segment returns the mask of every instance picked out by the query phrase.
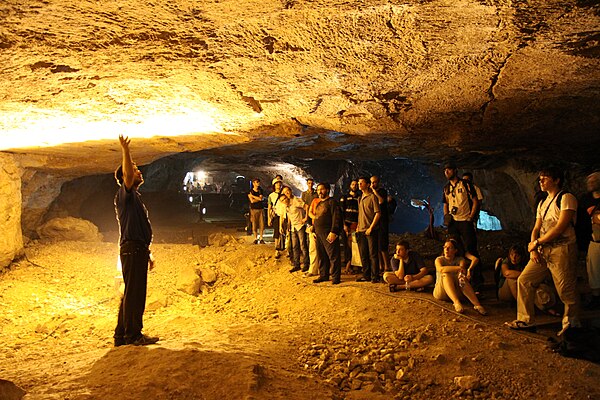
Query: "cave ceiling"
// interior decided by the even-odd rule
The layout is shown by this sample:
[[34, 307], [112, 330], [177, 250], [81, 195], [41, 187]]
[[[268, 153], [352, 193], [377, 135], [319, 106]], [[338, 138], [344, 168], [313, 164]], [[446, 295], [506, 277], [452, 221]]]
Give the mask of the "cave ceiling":
[[15, 153], [24, 167], [51, 170], [74, 176], [112, 171], [120, 156], [116, 138], [119, 132], [134, 138], [133, 154], [140, 165], [175, 153], [206, 154], [226, 158], [256, 156], [343, 159], [417, 158], [432, 161], [454, 156], [468, 163], [496, 163], [517, 158], [557, 159], [597, 166], [597, 150], [600, 144], [600, 4], [596, 1], [416, 0], [412, 1], [258, 0], [3, 0], [0, 4], [0, 150]]

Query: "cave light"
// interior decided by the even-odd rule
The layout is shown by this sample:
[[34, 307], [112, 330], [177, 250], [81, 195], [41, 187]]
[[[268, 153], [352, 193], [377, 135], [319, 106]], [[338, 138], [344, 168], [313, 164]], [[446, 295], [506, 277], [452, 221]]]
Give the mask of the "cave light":
[[308, 176], [306, 174], [302, 169], [290, 163], [279, 162], [274, 164], [271, 168], [274, 172], [273, 175], [277, 174], [281, 174], [283, 178], [285, 184], [293, 189], [298, 188], [303, 191], [308, 190], [306, 180]]
[[169, 111], [163, 111], [155, 104], [146, 110], [144, 114], [118, 114], [74, 115], [64, 112], [52, 110], [39, 110], [23, 111], [19, 113], [0, 113], [0, 150], [34, 147], [48, 147], [66, 143], [77, 143], [93, 140], [99, 140], [106, 139], [115, 140], [119, 132], [130, 138], [147, 138], [157, 136], [174, 136], [223, 133], [224, 129], [217, 120], [226, 117], [208, 103], [194, 109], [187, 107], [163, 107]]

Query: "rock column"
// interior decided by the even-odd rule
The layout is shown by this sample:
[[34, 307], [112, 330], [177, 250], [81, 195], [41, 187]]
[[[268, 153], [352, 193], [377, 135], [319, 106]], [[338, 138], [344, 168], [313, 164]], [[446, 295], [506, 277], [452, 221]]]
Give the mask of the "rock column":
[[13, 159], [12, 155], [0, 153], [0, 256], [0, 270], [9, 265], [15, 257], [23, 252], [23, 241], [21, 227], [21, 182], [19, 170]]

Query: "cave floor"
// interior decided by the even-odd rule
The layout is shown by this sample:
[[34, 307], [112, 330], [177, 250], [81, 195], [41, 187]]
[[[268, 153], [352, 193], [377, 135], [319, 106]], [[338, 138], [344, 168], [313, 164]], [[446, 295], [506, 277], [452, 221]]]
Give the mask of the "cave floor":
[[[539, 316], [544, 325], [538, 334], [516, 334], [501, 325], [515, 317], [512, 306], [498, 304], [490, 292], [482, 302], [490, 313], [484, 318], [468, 307], [464, 315], [455, 314], [448, 303], [436, 302], [430, 293], [400, 292], [390, 293], [384, 284], [356, 283], [353, 275], [344, 275], [342, 285], [316, 284], [300, 273], [289, 274], [287, 258], [275, 259], [272, 244], [252, 245], [250, 237], [235, 230], [226, 230], [208, 247], [193, 246], [193, 233], [187, 228], [172, 236], [156, 227], [157, 237], [153, 246], [158, 266], [150, 273], [144, 332], [161, 337], [159, 344], [146, 347], [111, 346], [118, 305], [115, 286], [117, 247], [111, 235], [105, 235], [105, 242], [93, 243], [72, 242], [30, 243], [26, 249], [27, 256], [0, 275], [1, 334], [0, 378], [12, 381], [27, 392], [26, 399], [403, 399], [493, 398], [498, 399], [565, 398], [584, 399], [600, 398], [600, 365], [559, 356], [546, 348], [546, 337], [557, 330], [558, 318], [546, 315]], [[214, 270], [218, 279], [196, 298], [178, 290], [183, 272], [200, 267]], [[220, 231], [213, 226], [205, 234]]]

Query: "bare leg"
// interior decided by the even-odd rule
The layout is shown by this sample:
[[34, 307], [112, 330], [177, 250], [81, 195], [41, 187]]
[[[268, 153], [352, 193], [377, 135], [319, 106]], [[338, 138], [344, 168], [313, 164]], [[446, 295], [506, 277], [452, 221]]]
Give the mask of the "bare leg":
[[455, 284], [455, 280], [453, 274], [442, 273], [442, 277], [445, 291], [448, 296], [456, 306], [461, 304], [460, 299], [460, 295]]
[[465, 282], [465, 286], [462, 289], [463, 294], [465, 295], [474, 306], [481, 306], [481, 305], [472, 287], [469, 282]]
[[412, 289], [416, 289], [424, 287], [432, 284], [433, 282], [433, 276], [429, 275], [426, 275], [420, 279], [411, 281], [410, 284], [410, 288]]

